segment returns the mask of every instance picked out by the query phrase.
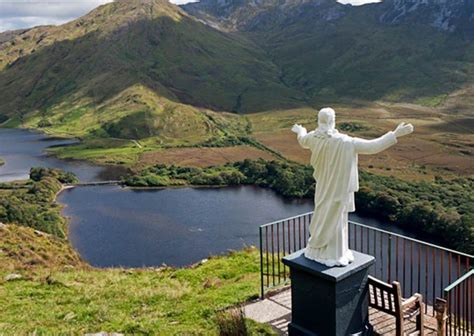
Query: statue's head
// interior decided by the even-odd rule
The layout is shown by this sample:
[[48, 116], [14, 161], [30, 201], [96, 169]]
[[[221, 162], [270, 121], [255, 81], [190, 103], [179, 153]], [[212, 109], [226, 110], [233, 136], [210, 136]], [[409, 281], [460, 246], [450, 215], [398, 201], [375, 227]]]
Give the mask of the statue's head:
[[326, 131], [335, 129], [335, 113], [334, 109], [328, 107], [320, 110], [318, 114], [318, 124], [319, 128]]

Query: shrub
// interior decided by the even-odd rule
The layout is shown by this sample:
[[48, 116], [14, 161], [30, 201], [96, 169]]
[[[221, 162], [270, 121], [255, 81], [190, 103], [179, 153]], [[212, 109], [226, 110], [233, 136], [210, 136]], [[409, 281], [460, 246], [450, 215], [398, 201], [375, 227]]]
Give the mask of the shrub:
[[249, 335], [245, 319], [245, 315], [242, 308], [232, 308], [227, 310], [216, 313], [216, 322], [220, 336], [245, 336]]

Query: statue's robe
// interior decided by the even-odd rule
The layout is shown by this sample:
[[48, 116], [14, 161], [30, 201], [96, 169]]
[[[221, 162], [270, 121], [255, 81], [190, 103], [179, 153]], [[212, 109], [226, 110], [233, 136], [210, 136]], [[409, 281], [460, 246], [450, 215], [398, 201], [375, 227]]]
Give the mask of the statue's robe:
[[355, 212], [354, 193], [359, 190], [358, 173], [358, 154], [374, 154], [383, 151], [397, 142], [394, 132], [390, 132], [377, 139], [367, 140], [351, 137], [336, 131], [331, 135], [313, 131], [303, 136], [298, 136], [298, 141], [303, 148], [310, 149], [312, 153], [310, 162], [314, 169], [314, 177], [316, 181], [315, 206], [314, 214], [310, 226], [310, 237], [305, 252], [306, 257], [330, 266], [344, 266], [353, 261], [353, 256], [348, 246], [348, 212]]

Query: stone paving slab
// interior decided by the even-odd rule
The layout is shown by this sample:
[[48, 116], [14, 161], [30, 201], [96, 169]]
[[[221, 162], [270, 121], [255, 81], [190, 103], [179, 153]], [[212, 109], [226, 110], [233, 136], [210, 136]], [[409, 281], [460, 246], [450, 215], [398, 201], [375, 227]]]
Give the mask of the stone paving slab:
[[271, 296], [263, 300], [256, 301], [243, 306], [246, 317], [261, 323], [271, 324], [281, 335], [288, 335], [288, 325], [291, 320], [291, 293], [289, 289], [286, 290]]

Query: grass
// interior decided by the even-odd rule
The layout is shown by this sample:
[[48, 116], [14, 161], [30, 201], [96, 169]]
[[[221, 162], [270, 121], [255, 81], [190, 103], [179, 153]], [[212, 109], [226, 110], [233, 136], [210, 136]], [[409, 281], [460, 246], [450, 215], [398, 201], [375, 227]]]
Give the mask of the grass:
[[6, 273], [16, 272], [20, 272], [26, 277], [33, 277], [38, 273], [44, 273], [48, 271], [59, 270], [65, 267], [73, 267], [79, 270], [88, 269], [88, 266], [84, 263], [76, 252], [71, 248], [66, 240], [44, 232], [36, 231], [32, 228], [13, 224], [8, 224], [0, 229], [0, 249], [2, 252], [0, 255], [0, 267], [1, 279]]
[[49, 153], [61, 159], [65, 159], [86, 160], [101, 164], [123, 164], [129, 166], [136, 164], [141, 154], [145, 152], [148, 149], [140, 148], [134, 143], [130, 141], [114, 141], [110, 139], [86, 139], [77, 145], [60, 147], [56, 147], [48, 149]]
[[245, 321], [245, 317], [243, 309], [235, 308], [218, 313], [216, 319], [218, 324], [219, 332], [219, 336], [228, 336], [247, 335], [248, 333], [247, 326]]
[[[52, 334], [79, 334], [103, 331], [129, 334], [192, 335], [218, 334], [218, 313], [224, 309], [257, 297], [259, 289], [259, 252], [253, 248], [231, 253], [227, 256], [215, 257], [189, 268], [176, 269], [164, 267], [155, 269], [93, 269], [81, 263], [76, 257], [68, 260], [67, 255], [75, 255], [64, 240], [62, 244], [51, 237], [37, 237], [31, 229], [9, 225], [7, 229], [3, 228], [1, 233], [8, 232], [0, 240], [0, 275], [2, 279], [13, 271], [22, 275], [23, 279], [0, 283], [0, 303], [3, 309], [0, 319], [0, 335], [23, 334], [47, 335]], [[50, 258], [63, 258], [47, 264], [38, 263], [29, 265], [12, 251], [17, 251], [20, 244], [26, 246], [23, 250], [27, 252], [41, 253], [44, 247]], [[269, 327], [246, 321], [251, 335], [274, 335]]]
[[[353, 104], [333, 104], [337, 115], [336, 126], [339, 130], [352, 136], [370, 139], [380, 136], [386, 132], [394, 129], [399, 122], [404, 121], [412, 123], [415, 127], [414, 134], [400, 139], [397, 145], [388, 150], [376, 155], [359, 157], [360, 167], [375, 174], [393, 176], [406, 180], [433, 180], [435, 176], [454, 178], [458, 176], [472, 176], [472, 155], [474, 155], [474, 137], [469, 124], [470, 120], [469, 111], [464, 114], [454, 109], [439, 109], [406, 104], [390, 104], [385, 102], [369, 103], [358, 102]], [[290, 130], [293, 123], [299, 123], [311, 130], [316, 127], [317, 109], [305, 108], [286, 110], [278, 110], [247, 115], [252, 125], [252, 135], [255, 139], [269, 148], [281, 153], [287, 159], [301, 163], [309, 163], [310, 152], [299, 147], [294, 134]], [[390, 170], [385, 169], [390, 166]]]
[[[307, 164], [309, 160], [309, 152], [300, 148], [290, 128], [295, 123], [301, 123], [309, 129], [316, 127], [317, 108], [299, 108], [286, 110], [274, 110], [242, 116], [231, 114], [222, 114], [199, 110], [194, 120], [199, 120], [203, 115], [208, 119], [204, 124], [194, 123], [187, 133], [173, 132], [168, 136], [162, 135], [139, 139], [120, 139], [109, 137], [83, 136], [81, 144], [72, 146], [51, 148], [50, 152], [63, 159], [83, 159], [102, 164], [121, 164], [134, 169], [141, 169], [147, 166], [160, 163], [202, 167], [223, 164], [242, 160], [247, 158], [254, 159], [261, 157], [267, 159], [280, 158]], [[401, 139], [395, 147], [377, 155], [360, 157], [360, 166], [373, 173], [398, 177], [407, 180], [433, 180], [434, 176], [454, 177], [458, 175], [467, 176], [472, 174], [472, 161], [474, 137], [469, 127], [470, 115], [457, 112], [451, 108], [446, 110], [417, 105], [359, 102], [333, 105], [337, 112], [337, 126], [341, 131], [350, 135], [365, 138], [375, 138], [394, 128], [401, 121], [412, 122], [415, 127], [415, 133], [409, 137]], [[54, 127], [43, 129], [54, 135], [65, 135], [61, 129]], [[179, 117], [164, 126], [169, 130], [173, 128], [178, 129]], [[235, 139], [243, 136], [252, 141], [244, 145]], [[138, 92], [143, 89], [144, 97], [148, 94], [144, 88], [137, 88]], [[186, 117], [192, 121], [194, 113]]]

